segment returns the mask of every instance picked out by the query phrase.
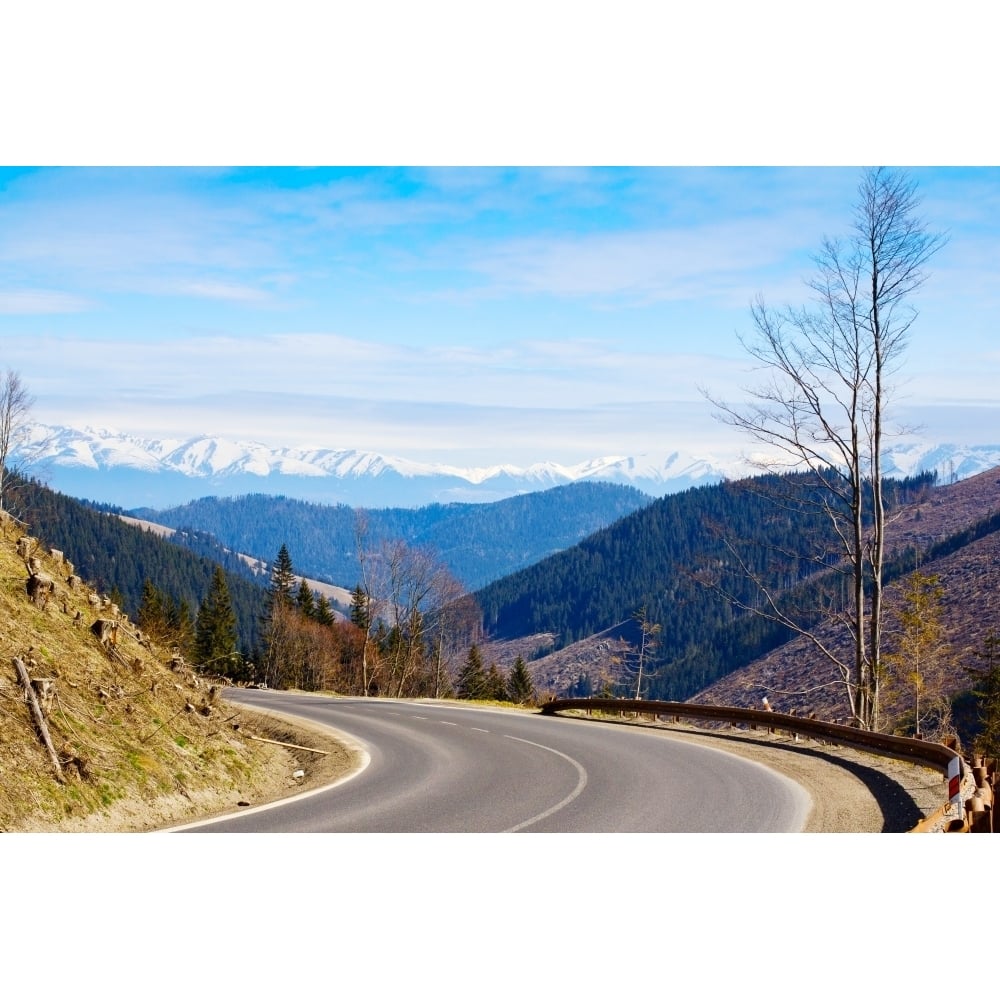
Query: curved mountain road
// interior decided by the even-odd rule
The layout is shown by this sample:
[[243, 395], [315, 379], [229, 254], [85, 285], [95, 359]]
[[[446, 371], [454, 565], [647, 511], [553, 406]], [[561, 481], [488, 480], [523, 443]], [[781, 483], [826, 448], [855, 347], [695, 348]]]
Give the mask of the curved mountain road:
[[262, 808], [184, 828], [215, 832], [777, 832], [802, 830], [812, 802], [803, 788], [790, 779], [755, 762], [648, 730], [595, 726], [569, 719], [443, 703], [360, 699], [331, 699], [291, 693], [231, 689], [226, 696], [234, 702], [298, 717], [331, 727], [364, 750], [367, 764], [350, 779], [323, 790]]

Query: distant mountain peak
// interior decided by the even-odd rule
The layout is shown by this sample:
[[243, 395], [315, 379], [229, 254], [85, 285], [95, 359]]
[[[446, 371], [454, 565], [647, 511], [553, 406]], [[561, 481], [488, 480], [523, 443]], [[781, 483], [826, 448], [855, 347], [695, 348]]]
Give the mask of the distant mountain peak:
[[[416, 506], [436, 502], [485, 502], [570, 483], [590, 480], [630, 485], [654, 497], [747, 474], [750, 470], [739, 456], [696, 454], [675, 448], [656, 453], [599, 456], [570, 465], [549, 459], [523, 467], [504, 462], [476, 467], [426, 463], [367, 451], [309, 446], [276, 448], [261, 443], [206, 435], [189, 438], [151, 439], [109, 428], [38, 425], [34, 426], [30, 444], [37, 449], [36, 464], [54, 488], [69, 494], [129, 506], [174, 504], [205, 495], [231, 496], [249, 492], [279, 493], [302, 499], [370, 505]], [[888, 450], [884, 467], [888, 475], [908, 475], [923, 471], [937, 471], [943, 483], [1000, 465], [1000, 446], [968, 446], [911, 441]]]

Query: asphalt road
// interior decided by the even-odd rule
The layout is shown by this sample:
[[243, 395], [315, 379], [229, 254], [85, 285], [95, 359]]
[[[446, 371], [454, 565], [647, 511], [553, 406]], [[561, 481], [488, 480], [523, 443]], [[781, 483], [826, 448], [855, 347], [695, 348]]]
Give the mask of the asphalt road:
[[204, 832], [754, 832], [798, 831], [803, 827], [810, 804], [807, 792], [790, 779], [753, 762], [720, 751], [671, 739], [668, 735], [647, 730], [521, 712], [468, 707], [457, 703], [411, 702], [374, 699], [330, 699], [289, 693], [230, 689], [230, 700], [303, 718], [332, 727], [364, 751], [366, 765], [350, 779], [324, 791], [194, 827]]

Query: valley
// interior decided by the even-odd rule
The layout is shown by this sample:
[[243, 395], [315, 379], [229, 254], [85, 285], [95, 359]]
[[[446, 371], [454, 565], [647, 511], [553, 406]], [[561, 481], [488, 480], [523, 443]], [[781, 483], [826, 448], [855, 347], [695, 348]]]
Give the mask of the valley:
[[[209, 498], [169, 511], [138, 510], [117, 519], [133, 526], [128, 541], [97, 541], [108, 513], [72, 507], [73, 502], [42, 490], [38, 507], [43, 534], [70, 550], [82, 536], [92, 537], [82, 564], [97, 583], [128, 566], [118, 586], [132, 615], [139, 611], [143, 579], [166, 559], [165, 551], [197, 550], [201, 585], [160, 583], [174, 602], [184, 600], [193, 613], [204, 597], [210, 565], [221, 560], [240, 603], [238, 632], [246, 679], [263, 679], [265, 640], [260, 624], [275, 567], [274, 551], [291, 538], [292, 585], [325, 600], [343, 632], [323, 657], [323, 671], [298, 674], [298, 681], [355, 694], [366, 670], [389, 684], [388, 693], [433, 694], [436, 685], [455, 691], [471, 644], [500, 678], [508, 676], [519, 659], [526, 664], [537, 697], [635, 693], [641, 632], [635, 614], [643, 608], [658, 634], [644, 655], [642, 696], [667, 700], [704, 700], [754, 707], [766, 696], [773, 706], [835, 720], [844, 718], [843, 685], [806, 640], [740, 610], [704, 581], [705, 567], [725, 564], [725, 539], [713, 525], [736, 525], [759, 545], [786, 547], [780, 536], [759, 532], [769, 521], [767, 499], [737, 482], [705, 486], [656, 499], [610, 484], [578, 484], [486, 504], [364, 511], [273, 497]], [[904, 599], [906, 580], [915, 569], [940, 577], [945, 589], [940, 611], [954, 663], [946, 693], [956, 697], [969, 687], [968, 669], [981, 653], [996, 620], [990, 574], [997, 558], [998, 473], [994, 470], [944, 485], [928, 475], [893, 482], [891, 489], [889, 606], [896, 610]], [[356, 525], [361, 514], [367, 519], [370, 570], [394, 548], [399, 559], [423, 552], [454, 577], [456, 568], [480, 563], [491, 582], [450, 592], [467, 594], [478, 614], [450, 636], [435, 680], [417, 659], [391, 667], [359, 664], [349, 628], [357, 624], [356, 587], [361, 579]], [[779, 572], [790, 592], [812, 585], [809, 571], [789, 575], [785, 564]], [[413, 603], [431, 623], [447, 604]], [[112, 550], [140, 546], [125, 564]], [[727, 570], [728, 587], [740, 590], [739, 574]], [[525, 564], [504, 574], [504, 559]], [[65, 526], [84, 516], [89, 528]], [[115, 557], [105, 565], [102, 548]], [[288, 683], [272, 674], [270, 685]], [[393, 610], [400, 627], [407, 619]]]

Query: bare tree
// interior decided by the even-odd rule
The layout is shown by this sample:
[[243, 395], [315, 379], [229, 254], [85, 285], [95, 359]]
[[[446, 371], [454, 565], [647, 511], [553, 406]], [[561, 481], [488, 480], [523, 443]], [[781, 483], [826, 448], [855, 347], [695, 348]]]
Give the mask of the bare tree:
[[366, 697], [372, 689], [377, 690], [379, 661], [374, 641], [375, 632], [381, 620], [384, 601], [381, 595], [383, 589], [381, 568], [374, 552], [367, 513], [362, 508], [355, 511], [354, 529], [355, 545], [360, 577], [355, 590], [355, 605], [352, 609], [352, 619], [363, 633], [361, 664], [361, 694]]
[[0, 382], [0, 510], [6, 510], [9, 505], [10, 478], [22, 471], [13, 465], [14, 452], [25, 442], [30, 422], [30, 415], [34, 402], [33, 397], [29, 394], [18, 373], [7, 368]]
[[879, 687], [882, 670], [883, 577], [886, 517], [883, 489], [882, 455], [893, 376], [897, 373], [916, 312], [909, 300], [925, 280], [924, 265], [943, 243], [943, 237], [929, 232], [917, 215], [915, 184], [901, 173], [877, 167], [863, 173], [851, 233], [844, 241], [824, 240], [809, 287], [815, 295], [811, 307], [772, 310], [758, 297], [751, 310], [755, 337], [742, 341], [748, 353], [769, 372], [768, 381], [748, 391], [752, 402], [740, 408], [716, 401], [722, 419], [767, 447], [768, 456], [758, 462], [767, 471], [811, 471], [811, 501], [832, 524], [851, 583], [851, 597], [844, 618], [850, 632], [852, 652], [848, 657], [783, 611], [774, 592], [765, 590], [756, 611], [808, 637], [839, 668], [855, 723], [868, 730], [879, 727]]
[[371, 537], [365, 511], [356, 511], [355, 540], [361, 577], [355, 591], [352, 619], [365, 635], [362, 652], [362, 686], [365, 694], [380, 690], [396, 698], [421, 688], [438, 698], [449, 685], [448, 664], [453, 657], [456, 638], [461, 635], [466, 644], [471, 630], [482, 620], [464, 590], [433, 552], [396, 539], [378, 539]]
[[647, 607], [644, 603], [637, 611], [633, 613], [632, 618], [640, 628], [640, 637], [638, 649], [633, 651], [631, 658], [634, 664], [636, 683], [634, 698], [638, 701], [642, 696], [643, 675], [648, 656], [655, 648], [657, 644], [657, 637], [661, 630], [661, 625], [650, 621], [648, 615]]
[[452, 576], [445, 568], [436, 575], [428, 616], [429, 630], [431, 638], [433, 681], [433, 697], [438, 698], [446, 696], [451, 690], [453, 672], [462, 652], [468, 649], [469, 645], [482, 640], [482, 611], [463, 585]]

